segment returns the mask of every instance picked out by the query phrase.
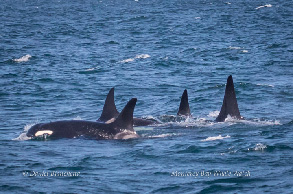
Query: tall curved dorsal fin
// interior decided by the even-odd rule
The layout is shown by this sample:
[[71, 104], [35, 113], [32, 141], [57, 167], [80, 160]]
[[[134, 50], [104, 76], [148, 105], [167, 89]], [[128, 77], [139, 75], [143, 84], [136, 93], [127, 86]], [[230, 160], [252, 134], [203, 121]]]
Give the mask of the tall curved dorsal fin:
[[188, 101], [188, 97], [187, 90], [185, 89], [182, 95], [180, 104], [179, 109], [177, 115], [191, 116], [189, 115], [191, 115]]
[[113, 125], [114, 125], [116, 129], [126, 129], [132, 131], [134, 131], [133, 126], [133, 114], [134, 110], [137, 100], [136, 98], [132, 98], [127, 104], [121, 112], [117, 118], [114, 122]]
[[105, 102], [102, 113], [99, 119], [97, 120], [100, 121], [105, 122], [111, 119], [116, 118], [119, 114], [119, 113], [116, 108], [116, 106], [114, 100], [114, 88], [115, 87], [111, 88], [109, 92], [105, 101]]
[[224, 122], [228, 115], [229, 115], [238, 119], [242, 119], [241, 115], [240, 114], [238, 106], [235, 92], [234, 87], [232, 75], [230, 75], [227, 80], [226, 88], [225, 90], [225, 94], [222, 105], [221, 110], [217, 118], [216, 119], [217, 122]]

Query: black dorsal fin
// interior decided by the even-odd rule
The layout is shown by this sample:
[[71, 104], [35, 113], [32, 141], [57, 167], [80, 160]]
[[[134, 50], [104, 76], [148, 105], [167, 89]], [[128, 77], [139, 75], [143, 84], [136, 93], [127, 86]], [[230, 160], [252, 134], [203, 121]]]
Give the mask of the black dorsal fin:
[[134, 110], [137, 100], [136, 98], [132, 98], [127, 104], [121, 112], [117, 118], [114, 122], [114, 126], [118, 129], [126, 129], [131, 131], [135, 131], [133, 129], [133, 114]]
[[189, 115], [191, 115], [189, 106], [188, 97], [187, 90], [185, 89], [182, 95], [179, 109], [177, 115], [191, 116]]
[[116, 118], [119, 114], [119, 113], [116, 108], [116, 106], [114, 100], [114, 88], [111, 88], [109, 92], [105, 101], [105, 102], [102, 113], [98, 121], [105, 122], [111, 119]]
[[217, 122], [224, 122], [228, 115], [229, 115], [238, 119], [242, 119], [241, 115], [240, 114], [238, 106], [235, 92], [234, 87], [232, 75], [230, 75], [227, 80], [226, 88], [225, 90], [225, 94], [222, 105], [221, 110], [217, 118], [216, 119]]

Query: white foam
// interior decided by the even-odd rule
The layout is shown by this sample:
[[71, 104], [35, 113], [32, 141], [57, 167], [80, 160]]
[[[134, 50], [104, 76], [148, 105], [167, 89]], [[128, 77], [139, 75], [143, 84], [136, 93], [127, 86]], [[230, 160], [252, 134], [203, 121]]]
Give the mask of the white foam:
[[274, 87], [274, 85], [266, 84], [257, 84], [255, 85], [262, 86]]
[[225, 118], [225, 122], [236, 122], [239, 120], [237, 118], [231, 117], [228, 113], [227, 118]]
[[156, 120], [157, 120], [154, 116], [150, 115], [146, 115], [148, 116], [142, 116], [143, 119]]
[[254, 149], [248, 148], [248, 150], [261, 151], [262, 151], [267, 148], [267, 146], [261, 143], [260, 143], [256, 144], [257, 145], [253, 148]]
[[133, 58], [131, 58], [120, 61], [121, 63], [125, 63], [132, 62], [136, 59], [145, 59], [150, 57], [150, 55], [146, 54], [140, 54], [138, 55], [137, 55]]
[[260, 6], [254, 9], [259, 9], [267, 7], [272, 7], [272, 5], [270, 4], [265, 4], [267, 5]]
[[121, 63], [126, 63], [131, 62], [135, 60], [134, 58], [130, 58], [128, 59], [122, 60]]
[[171, 125], [178, 126], [183, 128], [194, 127], [201, 127], [212, 126], [218, 123], [214, 122], [208, 121], [207, 120], [206, 118], [198, 118], [188, 117], [184, 120], [180, 121], [176, 121], [164, 122], [156, 125], [162, 127]]
[[92, 71], [96, 69], [94, 68], [90, 68], [88, 69], [84, 70], [86, 71]]
[[78, 116], [74, 118], [72, 119], [74, 120], [81, 120], [83, 119], [79, 116]]
[[97, 67], [89, 68], [84, 71], [91, 71], [98, 70], [102, 67], [98, 66]]
[[241, 47], [238, 47], [234, 46], [236, 47], [230, 46], [229, 45], [229, 49], [234, 50], [239, 50], [244, 49], [240, 52], [247, 53], [248, 53], [248, 50], [245, 49]]
[[202, 117], [188, 117], [184, 118], [182, 117], [181, 119], [174, 115], [166, 115], [162, 118], [159, 117], [158, 120], [162, 122], [158, 124], [156, 124], [156, 126], [161, 127], [170, 126], [174, 126], [183, 128], [194, 127], [206, 127], [217, 126], [222, 127], [229, 126], [237, 124], [253, 125], [258, 126], [279, 125], [281, 125], [281, 124], [279, 120], [268, 120], [258, 119], [260, 118], [246, 120], [245, 119], [238, 119], [229, 115], [227, 117], [224, 122], [216, 122], [214, 118], [215, 118], [219, 115], [219, 111], [214, 111], [209, 113], [206, 118]]
[[225, 120], [225, 122], [230, 123], [241, 123], [251, 125], [263, 126], [272, 125], [281, 125], [280, 121], [278, 120], [262, 120], [258, 119], [248, 120], [242, 119], [244, 120], [240, 120], [236, 118], [232, 117], [229, 114]]
[[32, 56], [28, 54], [22, 57], [17, 59], [13, 59], [13, 61], [18, 62], [25, 62], [29, 60]]
[[196, 20], [201, 19], [201, 17], [195, 17]]
[[162, 138], [172, 136], [172, 134], [163, 134], [159, 135], [150, 136], [148, 137], [155, 138]]
[[215, 111], [211, 112], [207, 115], [210, 117], [211, 117], [215, 118], [219, 115], [220, 111]]
[[11, 140], [22, 141], [23, 141], [31, 139], [31, 137], [29, 137], [25, 134], [27, 133], [22, 133], [19, 135], [20, 136]]
[[26, 136], [27, 131], [33, 126], [39, 122], [35, 122], [37, 123], [27, 124], [24, 126], [24, 130], [17, 138], [11, 139], [14, 140], [18, 140], [22, 141], [31, 139], [31, 137]]
[[36, 123], [28, 124], [24, 126], [24, 132], [26, 132], [33, 126], [37, 124], [37, 121]]
[[138, 55], [134, 58], [139, 59], [145, 59], [150, 57], [150, 55], [146, 54], [140, 54], [142, 55]]
[[134, 126], [135, 131], [150, 131], [154, 130], [154, 128], [149, 126], [143, 126], [137, 127], [139, 126]]
[[254, 150], [259, 151], [266, 149], [268, 147], [266, 145], [260, 143], [256, 144], [256, 147], [254, 149]]
[[219, 136], [209, 137], [203, 140], [200, 140], [204, 142], [206, 141], [210, 141], [219, 140], [229, 138], [231, 137], [228, 135], [224, 137], [220, 135]]
[[179, 134], [173, 133], [167, 133], [169, 134], [164, 134], [156, 135], [148, 136], [148, 138], [163, 138], [177, 135], [182, 135], [178, 133]]
[[247, 124], [258, 125], [262, 126], [271, 125], [281, 125], [280, 120], [263, 120], [263, 121], [259, 119], [254, 119], [253, 121], [247, 120], [240, 120], [240, 122]]
[[229, 46], [229, 49], [234, 50], [238, 50], [243, 48], [240, 47], [235, 47]]

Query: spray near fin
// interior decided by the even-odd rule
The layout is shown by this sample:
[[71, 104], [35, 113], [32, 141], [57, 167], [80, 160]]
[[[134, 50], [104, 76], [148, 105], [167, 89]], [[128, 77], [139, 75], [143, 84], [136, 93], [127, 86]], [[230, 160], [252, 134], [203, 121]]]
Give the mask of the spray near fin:
[[216, 119], [217, 122], [224, 122], [228, 115], [229, 115], [232, 117], [239, 119], [243, 119], [240, 114], [236, 97], [232, 75], [230, 75], [227, 80], [226, 88], [225, 91], [225, 95], [223, 101], [223, 102], [220, 113]]
[[191, 115], [188, 101], [188, 97], [187, 90], [185, 89], [182, 95], [180, 104], [179, 109], [177, 115], [191, 116], [189, 115]]

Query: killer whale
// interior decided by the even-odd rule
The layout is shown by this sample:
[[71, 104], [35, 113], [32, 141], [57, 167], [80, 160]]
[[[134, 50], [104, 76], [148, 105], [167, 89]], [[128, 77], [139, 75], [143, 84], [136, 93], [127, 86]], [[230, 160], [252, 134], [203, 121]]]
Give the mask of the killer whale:
[[[244, 119], [240, 114], [237, 101], [232, 75], [229, 75], [227, 79], [227, 85], [226, 83], [225, 93], [221, 110], [215, 121], [218, 122], [224, 122], [225, 120], [228, 116], [229, 115], [234, 118], [242, 120], [243, 119]], [[188, 99], [188, 94], [186, 89], [185, 89], [182, 95], [180, 104], [179, 109], [177, 113], [178, 116], [192, 116], [190, 112], [190, 109]]]
[[177, 113], [178, 116], [191, 116], [190, 109], [189, 105], [188, 98], [187, 90], [185, 89], [182, 95], [180, 104], [179, 109]]
[[244, 119], [240, 114], [236, 97], [233, 80], [232, 75], [229, 75], [227, 79], [227, 85], [226, 83], [225, 93], [221, 109], [219, 114], [216, 119], [217, 122], [224, 122], [228, 115], [229, 115], [234, 118], [239, 119]]
[[[114, 88], [115, 87], [111, 88], [106, 98], [105, 103], [103, 108], [102, 113], [99, 119], [97, 120], [98, 122], [109, 123], [113, 122], [118, 117], [119, 113], [117, 110], [114, 99]], [[157, 121], [145, 119], [137, 118], [134, 117], [133, 120], [133, 125], [136, 126], [145, 126], [155, 124], [159, 123]]]
[[82, 136], [91, 138], [96, 139], [124, 139], [140, 137], [136, 133], [133, 128], [133, 113], [137, 100], [136, 98], [132, 98], [127, 104], [115, 120], [114, 122], [108, 124], [106, 123], [95, 122], [91, 121], [75, 120], [59, 121], [47, 123], [40, 123], [33, 126], [29, 129], [26, 135], [33, 138], [39, 136], [45, 135], [49, 135], [49, 137], [53, 139], [64, 138], [74, 138]]
[[116, 108], [116, 107], [114, 99], [114, 88], [115, 87], [111, 88], [106, 98], [103, 108], [102, 113], [100, 117], [97, 121], [102, 122], [112, 122], [111, 119], [116, 118], [118, 117], [119, 113]]

